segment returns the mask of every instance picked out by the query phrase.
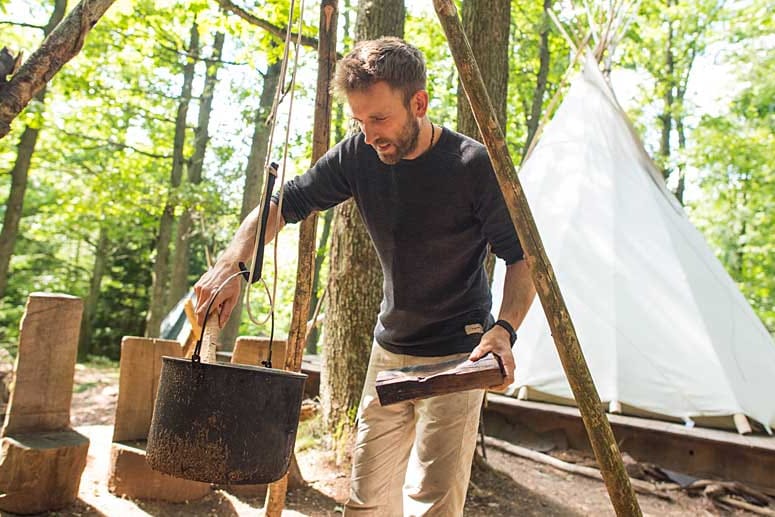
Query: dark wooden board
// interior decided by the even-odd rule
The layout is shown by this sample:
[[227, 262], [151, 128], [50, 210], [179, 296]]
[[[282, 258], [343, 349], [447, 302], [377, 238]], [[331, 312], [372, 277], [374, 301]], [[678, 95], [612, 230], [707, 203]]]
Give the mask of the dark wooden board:
[[422, 365], [378, 372], [376, 383], [376, 389], [381, 405], [387, 405], [406, 400], [426, 398], [439, 395], [473, 389], [482, 389], [497, 386], [503, 383], [505, 375], [500, 358], [492, 354], [488, 354], [477, 362], [455, 360], [429, 365]]

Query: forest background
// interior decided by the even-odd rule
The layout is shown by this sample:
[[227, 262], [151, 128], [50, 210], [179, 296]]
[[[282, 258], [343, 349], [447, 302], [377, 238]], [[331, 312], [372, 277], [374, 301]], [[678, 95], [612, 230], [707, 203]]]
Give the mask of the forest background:
[[[88, 35], [82, 51], [61, 70], [12, 125], [11, 133], [0, 141], [0, 209], [3, 219], [0, 247], [0, 346], [14, 352], [26, 296], [33, 291], [63, 292], [81, 297], [86, 302], [78, 357], [103, 356], [117, 360], [122, 335], [158, 336], [162, 319], [227, 244], [242, 217], [258, 200], [269, 130], [267, 119], [279, 72], [290, 1], [268, 0], [263, 2], [118, 0]], [[774, 22], [765, 0], [641, 0], [627, 16], [622, 39], [607, 55], [615, 88], [669, 184], [770, 332], [775, 333], [775, 82]], [[591, 27], [604, 25], [606, 12], [579, 2], [513, 0], [510, 5], [505, 133], [513, 156], [521, 157], [572, 61], [572, 50], [546, 14], [551, 8], [580, 41]], [[457, 128], [459, 89], [455, 67], [430, 1], [407, 1], [403, 35], [426, 54], [433, 122]], [[304, 25], [285, 176], [302, 173], [309, 166], [315, 82], [318, 3], [308, 2], [303, 13]], [[72, 5], [65, 1], [0, 0], [0, 45], [29, 56]], [[271, 286], [277, 265], [276, 335], [287, 335], [296, 269], [296, 226], [282, 232], [276, 254], [269, 250], [264, 270]], [[319, 222], [314, 305], [327, 285], [333, 214], [325, 213]], [[345, 52], [353, 44], [357, 0], [341, 0], [339, 6], [338, 50]], [[278, 113], [279, 126], [269, 156], [282, 163], [290, 93], [285, 94]], [[269, 335], [268, 324], [255, 324], [244, 313], [225, 335]], [[349, 122], [343, 106], [334, 105], [334, 140], [344, 137]], [[251, 306], [257, 320], [265, 320], [267, 298], [260, 288], [252, 290]], [[470, 0], [469, 10], [488, 3]], [[317, 351], [314, 339], [307, 350]]]

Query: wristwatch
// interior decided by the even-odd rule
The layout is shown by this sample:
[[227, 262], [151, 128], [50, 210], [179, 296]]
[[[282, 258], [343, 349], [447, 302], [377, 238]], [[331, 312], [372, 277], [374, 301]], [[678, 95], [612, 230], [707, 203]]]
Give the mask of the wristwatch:
[[517, 334], [515, 330], [511, 324], [507, 321], [502, 319], [498, 319], [494, 324], [503, 328], [509, 333], [510, 341], [511, 346], [513, 346], [517, 339]]

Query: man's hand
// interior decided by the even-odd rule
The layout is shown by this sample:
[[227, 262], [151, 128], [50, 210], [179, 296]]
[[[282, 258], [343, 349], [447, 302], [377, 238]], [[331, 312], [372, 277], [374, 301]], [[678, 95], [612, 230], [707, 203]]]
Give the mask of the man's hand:
[[[199, 325], [203, 324], [206, 309], [211, 299], [220, 285], [238, 270], [234, 267], [219, 262], [199, 279], [193, 288], [197, 298], [195, 311]], [[232, 278], [221, 290], [213, 304], [209, 318], [217, 315], [219, 328], [223, 328], [227, 321], [240, 296], [240, 278]]]
[[469, 360], [474, 361], [478, 360], [490, 352], [494, 353], [500, 357], [502, 361], [506, 376], [502, 385], [490, 388], [495, 391], [504, 391], [514, 380], [515, 362], [510, 343], [510, 335], [505, 329], [497, 324], [484, 334], [478, 346], [470, 353]]

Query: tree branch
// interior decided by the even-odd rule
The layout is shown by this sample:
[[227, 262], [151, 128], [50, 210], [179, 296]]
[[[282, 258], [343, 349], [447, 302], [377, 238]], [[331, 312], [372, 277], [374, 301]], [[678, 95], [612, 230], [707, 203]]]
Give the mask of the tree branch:
[[35, 95], [45, 87], [48, 82], [61, 68], [67, 62], [80, 52], [87, 34], [115, 0], [82, 0], [70, 13], [46, 38], [39, 49], [35, 51], [8, 83], [0, 87], [0, 138], [6, 136], [10, 130], [10, 123], [26, 106]]
[[0, 20], [0, 25], [11, 25], [20, 27], [31, 28], [40, 30], [44, 30], [45, 28], [44, 26], [25, 23], [21, 22], [17, 22], [6, 20]]
[[[217, 0], [218, 4], [226, 11], [235, 14], [251, 24], [261, 28], [281, 39], [285, 41], [286, 33], [286, 29], [273, 24], [250, 13], [246, 10], [236, 5], [230, 0]], [[312, 37], [301, 35], [301, 42], [302, 45], [317, 49], [318, 45], [318, 40]], [[298, 33], [291, 33], [293, 41], [297, 41]]]
[[59, 128], [60, 131], [69, 136], [99, 143], [101, 144], [91, 148], [83, 147], [81, 149], [96, 149], [108, 147], [125, 150], [130, 150], [137, 153], [151, 158], [167, 160], [173, 157], [170, 155], [161, 155], [142, 150], [130, 145], [103, 139], [86, 135], [80, 133], [70, 132], [64, 129]]

